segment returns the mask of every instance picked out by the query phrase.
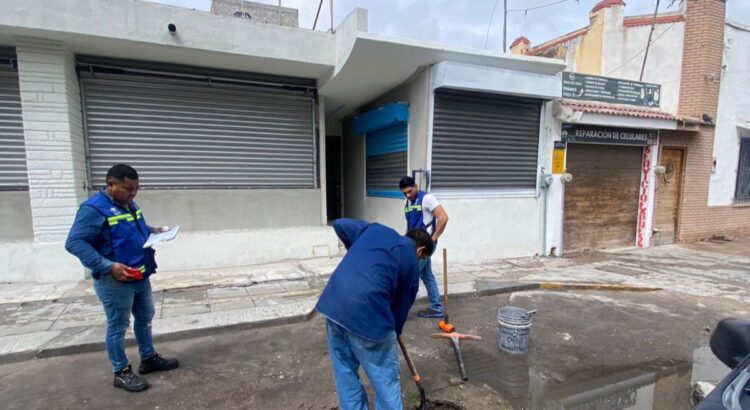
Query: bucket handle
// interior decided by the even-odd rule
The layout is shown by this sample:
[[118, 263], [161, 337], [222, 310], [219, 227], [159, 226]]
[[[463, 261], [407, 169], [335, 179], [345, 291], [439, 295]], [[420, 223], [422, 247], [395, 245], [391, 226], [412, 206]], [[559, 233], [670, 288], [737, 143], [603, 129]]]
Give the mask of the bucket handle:
[[535, 308], [534, 310], [528, 311], [522, 316], [525, 318], [530, 318], [536, 314], [537, 312], [537, 310]]

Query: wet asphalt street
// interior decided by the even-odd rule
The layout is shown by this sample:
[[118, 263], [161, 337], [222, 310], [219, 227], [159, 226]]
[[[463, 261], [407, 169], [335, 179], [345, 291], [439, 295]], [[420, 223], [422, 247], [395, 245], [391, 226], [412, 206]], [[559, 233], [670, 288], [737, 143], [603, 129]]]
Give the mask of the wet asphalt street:
[[[461, 332], [481, 335], [483, 339], [462, 344], [470, 380], [458, 385], [458, 370], [448, 341], [429, 338], [437, 330], [436, 321], [411, 317], [403, 334], [431, 399], [447, 401], [465, 409], [508, 408], [559, 409], [565, 408], [608, 409], [689, 409], [691, 379], [720, 378], [724, 371], [705, 350], [710, 331], [719, 319], [749, 310], [743, 303], [720, 298], [689, 296], [667, 292], [533, 291], [494, 296], [460, 298], [451, 303], [453, 321]], [[183, 408], [332, 409], [337, 405], [325, 344], [324, 321], [319, 317], [307, 322], [252, 330], [219, 332], [209, 336], [162, 343], [158, 348], [163, 355], [179, 357], [183, 367], [172, 372], [147, 376], [152, 389], [138, 395], [113, 389], [104, 351], [0, 365], [0, 399], [5, 409], [102, 408], [175, 409]], [[531, 333], [530, 353], [520, 357], [507, 355], [497, 348], [497, 309], [508, 304], [538, 310]], [[415, 404], [416, 392], [402, 362], [402, 385], [406, 403]], [[413, 313], [423, 306], [417, 303]]]

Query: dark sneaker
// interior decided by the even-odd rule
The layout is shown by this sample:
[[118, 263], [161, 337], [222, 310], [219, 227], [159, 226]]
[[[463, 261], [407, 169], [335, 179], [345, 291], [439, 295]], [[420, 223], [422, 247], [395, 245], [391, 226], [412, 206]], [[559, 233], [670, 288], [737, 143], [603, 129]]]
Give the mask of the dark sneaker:
[[425, 309], [427, 310], [418, 311], [417, 316], [421, 318], [441, 318], [444, 316], [443, 312], [436, 311], [431, 309]]
[[146, 390], [149, 386], [146, 380], [138, 376], [133, 373], [131, 365], [129, 365], [120, 371], [114, 374], [113, 386], [116, 388], [121, 388], [129, 392], [140, 392]]
[[179, 367], [179, 363], [177, 359], [169, 359], [163, 358], [158, 354], [153, 355], [150, 359], [142, 360], [138, 370], [139, 374], [147, 374], [158, 371], [167, 371], [175, 369]]

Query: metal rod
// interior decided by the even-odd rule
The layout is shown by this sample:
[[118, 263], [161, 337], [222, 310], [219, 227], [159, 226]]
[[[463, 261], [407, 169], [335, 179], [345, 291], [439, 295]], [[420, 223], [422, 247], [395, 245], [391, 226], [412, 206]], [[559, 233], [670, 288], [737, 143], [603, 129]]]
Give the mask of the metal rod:
[[444, 298], [444, 310], [445, 322], [449, 324], [448, 311], [448, 281], [447, 277], [448, 273], [447, 264], [447, 248], [443, 248], [443, 269], [444, 295], [443, 300]]
[[504, 12], [503, 33], [503, 50], [504, 54], [506, 52], [507, 36], [507, 17], [508, 13], [507, 4], [507, 0], [504, 0]]
[[320, 0], [319, 5], [317, 11], [312, 29], [313, 30], [315, 30], [320, 13], [322, 6], [324, 0]]
[[333, 7], [333, 0], [329, 0], [330, 6], [330, 32], [333, 33], [334, 31], [334, 26]]
[[639, 81], [642, 81], [649, 51], [652, 37], [655, 28], [655, 24], [657, 16], [660, 0], [656, 0], [656, 5], [653, 16], [651, 27], [648, 38], [648, 40], [643, 61], [642, 68], [640, 74]]
[[279, 25], [282, 25], [282, 0], [279, 0], [278, 5], [278, 11], [279, 21]]

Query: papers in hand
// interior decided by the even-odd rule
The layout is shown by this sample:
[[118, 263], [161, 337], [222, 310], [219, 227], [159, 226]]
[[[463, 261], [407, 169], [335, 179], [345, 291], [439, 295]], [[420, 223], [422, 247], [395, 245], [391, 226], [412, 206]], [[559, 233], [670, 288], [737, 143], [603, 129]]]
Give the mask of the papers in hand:
[[149, 237], [146, 242], [143, 246], [143, 248], [147, 248], [157, 244], [163, 243], [171, 240], [176, 237], [180, 227], [178, 226], [175, 227], [163, 232], [155, 234], [153, 232]]

